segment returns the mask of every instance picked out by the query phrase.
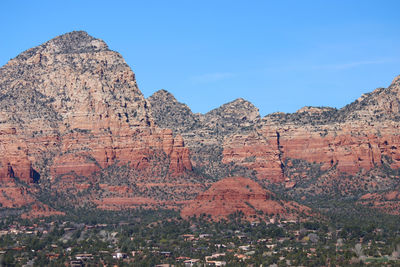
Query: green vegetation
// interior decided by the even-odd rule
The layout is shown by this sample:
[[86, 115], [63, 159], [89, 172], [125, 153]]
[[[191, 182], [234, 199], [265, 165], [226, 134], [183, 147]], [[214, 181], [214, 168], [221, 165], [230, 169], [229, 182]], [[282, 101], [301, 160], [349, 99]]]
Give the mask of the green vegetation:
[[[29, 262], [37, 266], [64, 266], [73, 261], [92, 266], [114, 265], [121, 266], [153, 266], [157, 264], [166, 263], [183, 266], [185, 260], [198, 260], [199, 265], [215, 261], [225, 262], [227, 266], [247, 266], [251, 264], [267, 266], [274, 264], [281, 266], [291, 265], [316, 266], [328, 265], [349, 266], [361, 266], [365, 264], [398, 266], [400, 262], [400, 228], [397, 218], [383, 217], [382, 221], [356, 220], [352, 217], [341, 216], [340, 219], [333, 217], [320, 220], [298, 221], [277, 220], [272, 223], [268, 221], [257, 221], [251, 222], [243, 220], [242, 214], [232, 215], [229, 220], [215, 221], [206, 216], [184, 220], [174, 211], [166, 210], [157, 211], [143, 210], [117, 212], [80, 209], [68, 216], [29, 220], [25, 220], [9, 217], [0, 221], [0, 258], [2, 266], [21, 266]], [[382, 227], [383, 220], [389, 220]]]

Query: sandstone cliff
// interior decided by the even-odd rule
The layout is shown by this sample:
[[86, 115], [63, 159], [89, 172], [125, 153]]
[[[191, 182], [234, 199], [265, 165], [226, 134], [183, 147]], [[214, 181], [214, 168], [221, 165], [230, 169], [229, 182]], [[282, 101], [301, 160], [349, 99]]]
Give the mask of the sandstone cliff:
[[399, 86], [395, 81], [388, 89], [381, 89], [339, 110], [316, 108], [310, 108], [302, 109], [293, 114], [274, 114], [264, 117], [260, 128], [248, 135], [236, 135], [226, 142], [224, 148], [224, 162], [232, 162], [257, 170], [259, 178], [277, 181], [284, 181], [285, 160], [289, 158], [321, 163], [324, 170], [334, 167], [340, 172], [354, 174], [363, 169], [368, 171], [375, 166], [380, 166], [384, 160], [390, 160], [390, 166], [395, 169], [400, 167], [398, 146], [399, 142], [397, 131], [399, 127], [398, 112], [394, 111], [396, 104], [399, 100], [398, 96]]
[[236, 134], [225, 140], [223, 155], [223, 163], [232, 163], [257, 171], [257, 177], [267, 184], [273, 182], [285, 186], [287, 194], [309, 198], [318, 195], [360, 196], [364, 193], [390, 189], [396, 187], [399, 183], [400, 153], [399, 149], [400, 141], [398, 132], [400, 126], [398, 106], [400, 95], [399, 77], [387, 88], [381, 88], [363, 96], [354, 102], [340, 109], [306, 107], [292, 114], [276, 113], [264, 117], [258, 127], [249, 134]]
[[159, 164], [167, 165], [168, 170], [164, 176], [180, 176], [192, 169], [188, 150], [179, 136], [174, 137], [170, 130], [159, 129], [154, 125], [149, 104], [138, 89], [134, 74], [119, 53], [110, 50], [102, 40], [93, 38], [85, 32], [72, 32], [57, 37], [41, 45], [23, 52], [0, 69], [0, 152], [3, 156], [0, 162], [0, 180], [7, 181], [18, 178], [21, 182], [30, 183], [40, 180], [42, 185], [48, 181], [56, 181], [63, 177], [69, 181], [63, 185], [75, 186], [69, 182], [82, 177], [89, 177], [94, 173], [114, 165], [126, 165], [145, 174], [151, 175], [151, 165], [155, 155], [165, 155]]

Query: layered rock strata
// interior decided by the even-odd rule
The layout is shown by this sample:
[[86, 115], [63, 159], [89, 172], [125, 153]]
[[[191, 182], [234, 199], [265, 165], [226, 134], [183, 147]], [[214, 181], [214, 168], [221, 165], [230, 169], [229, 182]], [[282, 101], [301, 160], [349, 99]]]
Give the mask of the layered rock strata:
[[259, 128], [247, 135], [238, 134], [231, 137], [224, 142], [223, 163], [233, 162], [257, 171], [257, 177], [277, 182], [285, 181], [285, 169], [292, 166], [285, 166], [286, 159], [301, 159], [311, 163], [321, 163], [323, 169], [335, 168], [338, 172], [353, 175], [362, 169], [367, 171], [384, 163], [389, 163], [392, 169], [398, 169], [400, 165], [400, 152], [398, 148], [400, 144], [399, 128], [400, 124], [398, 106], [400, 95], [399, 79], [397, 77], [387, 89], [379, 89], [357, 100], [353, 103], [339, 110], [324, 108], [304, 108], [293, 114], [272, 114], [263, 118]]
[[[0, 180], [2, 184], [15, 181], [29, 184], [34, 182], [55, 181], [60, 185], [74, 187], [80, 185], [69, 182], [78, 178], [88, 177], [110, 166], [127, 166], [145, 175], [151, 175], [154, 158], [164, 158], [160, 164], [167, 165], [166, 176], [180, 176], [192, 170], [189, 152], [180, 136], [173, 136], [171, 130], [158, 128], [154, 124], [149, 104], [138, 89], [134, 74], [119, 53], [110, 50], [102, 40], [93, 38], [85, 32], [72, 32], [57, 37], [41, 45], [23, 52], [0, 69], [0, 152], [3, 156], [0, 161]], [[58, 179], [68, 179], [67, 183], [60, 183]]]
[[288, 202], [277, 200], [273, 193], [263, 188], [257, 183], [249, 178], [239, 177], [229, 177], [221, 180], [215, 183], [206, 191], [200, 194], [186, 206], [181, 210], [181, 216], [185, 218], [194, 216], [209, 215], [215, 219], [227, 218], [231, 215], [241, 213], [247, 218], [254, 217], [254, 216], [264, 218], [266, 216], [273, 217], [279, 214], [280, 217], [293, 218], [297, 218], [301, 212], [307, 213], [309, 209], [294, 202]]
[[79, 176], [87, 176], [96, 171], [112, 164], [128, 164], [134, 168], [144, 169], [148, 166], [149, 156], [154, 153], [165, 153], [170, 159], [171, 173], [179, 174], [191, 170], [188, 150], [184, 146], [181, 137], [174, 138], [171, 131], [158, 129], [154, 125], [149, 106], [137, 86], [134, 74], [119, 54], [110, 50], [102, 40], [96, 39], [83, 32], [73, 32], [55, 38], [37, 47], [28, 50], [11, 60], [0, 69], [0, 150], [3, 156], [0, 169], [1, 179], [8, 179], [16, 177], [26, 182], [33, 182], [34, 169], [44, 176], [48, 173], [53, 177], [68, 173], [74, 173]]

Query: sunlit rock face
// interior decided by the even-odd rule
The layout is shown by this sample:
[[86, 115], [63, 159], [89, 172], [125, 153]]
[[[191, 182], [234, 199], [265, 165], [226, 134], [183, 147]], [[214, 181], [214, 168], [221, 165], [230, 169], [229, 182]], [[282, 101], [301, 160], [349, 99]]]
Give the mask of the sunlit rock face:
[[0, 151], [3, 156], [0, 163], [0, 181], [16, 177], [28, 183], [32, 182], [41, 175], [53, 178], [70, 173], [79, 176], [87, 176], [100, 169], [113, 164], [128, 164], [134, 168], [146, 170], [153, 154], [164, 153], [169, 158], [170, 172], [177, 174], [191, 170], [189, 152], [180, 137], [173, 138], [171, 131], [160, 129], [154, 126], [149, 104], [138, 89], [134, 74], [119, 53], [110, 50], [102, 40], [93, 38], [85, 32], [72, 32], [57, 37], [41, 45], [23, 52], [0, 69]]
[[381, 88], [363, 96], [359, 99], [341, 109], [305, 107], [292, 114], [277, 113], [266, 116], [255, 131], [249, 134], [237, 134], [227, 138], [224, 144], [223, 159], [225, 163], [232, 162], [256, 170], [259, 178], [279, 182], [285, 181], [284, 173], [286, 168], [291, 168], [291, 166], [285, 166], [286, 159], [301, 159], [311, 163], [321, 163], [323, 169], [335, 168], [337, 171], [353, 175], [361, 170], [369, 170], [377, 166], [381, 166], [383, 162], [389, 162], [391, 168], [396, 169], [400, 168], [400, 152], [398, 148], [400, 144], [399, 130], [400, 124], [400, 114], [398, 109], [400, 101], [400, 93], [399, 78], [396, 78], [388, 88]]

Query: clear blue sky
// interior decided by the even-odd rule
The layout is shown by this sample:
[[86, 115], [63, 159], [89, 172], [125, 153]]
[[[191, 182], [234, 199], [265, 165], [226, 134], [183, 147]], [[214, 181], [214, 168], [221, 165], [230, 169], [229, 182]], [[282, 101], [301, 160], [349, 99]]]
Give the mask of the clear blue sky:
[[103, 39], [114, 50], [120, 52], [136, 74], [139, 87], [146, 97], [163, 88], [173, 93], [178, 100], [189, 105], [194, 112], [204, 112], [239, 97], [249, 100], [259, 108], [262, 115], [277, 111], [293, 112], [305, 105], [341, 107], [351, 102], [364, 93], [379, 87], [387, 87], [395, 76], [400, 75], [400, 1], [370, 1], [366, 0], [274, 1], [195, 0], [125, 1], [79, 1], [75, 0], [53, 1], [18, 1], [0, 0], [0, 66], [26, 49], [40, 44], [58, 35], [75, 30], [84, 30], [95, 37]]

